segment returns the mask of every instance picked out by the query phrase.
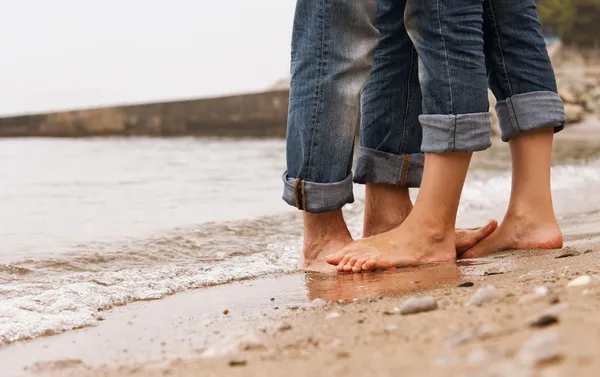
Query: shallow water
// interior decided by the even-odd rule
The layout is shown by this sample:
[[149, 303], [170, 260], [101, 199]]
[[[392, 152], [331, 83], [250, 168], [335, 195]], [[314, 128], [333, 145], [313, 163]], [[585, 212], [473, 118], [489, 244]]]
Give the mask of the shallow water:
[[[281, 202], [281, 176], [285, 162], [284, 140], [229, 140], [184, 138], [180, 139], [0, 139], [0, 240], [0, 343], [68, 330], [96, 323], [101, 310], [139, 300], [159, 299], [180, 291], [279, 272], [293, 272], [301, 242], [301, 221], [299, 213]], [[599, 147], [593, 144], [558, 143], [553, 180], [557, 211], [565, 218], [600, 210], [600, 199], [596, 193], [600, 186]], [[461, 225], [477, 225], [487, 217], [498, 216], [509, 195], [510, 179], [508, 151], [503, 145], [477, 155], [464, 190], [459, 217]], [[352, 234], [360, 234], [363, 188], [357, 187], [357, 201], [345, 210]]]

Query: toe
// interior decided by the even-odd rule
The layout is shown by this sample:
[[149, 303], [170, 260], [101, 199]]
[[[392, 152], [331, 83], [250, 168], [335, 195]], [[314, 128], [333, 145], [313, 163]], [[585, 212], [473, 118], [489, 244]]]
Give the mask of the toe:
[[352, 272], [357, 273], [363, 272], [362, 271], [362, 267], [365, 261], [365, 258], [357, 258], [352, 268]]
[[479, 228], [463, 229], [458, 229], [456, 232], [456, 248], [459, 253], [463, 253], [465, 252], [490, 235], [497, 229], [498, 225], [497, 221], [493, 220], [490, 220], [483, 226]]
[[345, 252], [343, 248], [335, 253], [330, 255], [325, 258], [326, 262], [333, 265], [338, 265], [341, 261], [346, 253]]
[[371, 271], [376, 268], [377, 264], [377, 262], [375, 259], [371, 258], [369, 258], [363, 263], [362, 268], [363, 271]]

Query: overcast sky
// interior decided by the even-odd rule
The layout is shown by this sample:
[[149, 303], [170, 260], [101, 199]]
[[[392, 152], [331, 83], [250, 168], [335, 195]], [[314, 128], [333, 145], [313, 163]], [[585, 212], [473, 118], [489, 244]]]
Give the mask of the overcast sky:
[[114, 104], [194, 97], [202, 97], [263, 89], [288, 74], [291, 31], [295, 0], [19, 0], [0, 0], [0, 115], [26, 113]]

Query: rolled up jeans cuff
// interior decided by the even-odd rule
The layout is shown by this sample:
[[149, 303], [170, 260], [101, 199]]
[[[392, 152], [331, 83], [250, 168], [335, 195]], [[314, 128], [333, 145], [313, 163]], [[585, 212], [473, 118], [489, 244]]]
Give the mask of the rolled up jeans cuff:
[[363, 147], [358, 148], [356, 160], [357, 160], [354, 175], [354, 182], [362, 184], [369, 183], [375, 183], [397, 185], [408, 187], [420, 187], [423, 172], [424, 160], [424, 156], [422, 153], [412, 154], [394, 154]]
[[333, 183], [316, 183], [290, 177], [288, 177], [287, 172], [283, 174], [284, 187], [283, 200], [290, 205], [307, 212], [314, 213], [318, 213], [327, 212], [340, 209], [346, 204], [354, 202], [352, 174], [342, 181]]
[[566, 115], [563, 103], [558, 94], [550, 91], [539, 91], [515, 95], [497, 103], [496, 108], [502, 140], [507, 141], [511, 138], [523, 132], [529, 131], [541, 128], [554, 128], [555, 133], [562, 130], [566, 121]]
[[484, 150], [491, 146], [491, 128], [490, 115], [487, 111], [483, 113], [478, 113], [455, 115], [420, 115], [419, 120], [422, 126], [423, 131], [422, 152], [427, 153], [468, 152], [472, 152]]

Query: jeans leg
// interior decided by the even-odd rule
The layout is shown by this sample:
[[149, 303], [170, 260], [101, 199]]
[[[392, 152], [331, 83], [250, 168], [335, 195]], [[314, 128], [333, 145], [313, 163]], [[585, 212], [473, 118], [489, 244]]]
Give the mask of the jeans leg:
[[361, 132], [354, 177], [356, 183], [379, 183], [399, 185], [407, 187], [420, 187], [423, 169], [424, 156], [421, 152], [422, 130], [417, 117], [422, 113], [421, 100], [421, 92], [418, 77], [418, 58], [417, 53], [407, 33], [404, 23], [406, 0], [378, 0], [377, 27], [380, 33], [379, 43], [375, 52], [373, 70], [363, 90], [361, 100]]
[[489, 110], [483, 36], [483, 0], [408, 0], [405, 18], [407, 30], [419, 54], [419, 76], [423, 97], [423, 114], [419, 117], [423, 130], [422, 151], [436, 153], [459, 151], [470, 152], [486, 149], [491, 146]]
[[379, 33], [375, 27], [378, 0], [297, 0], [292, 40], [291, 82], [287, 136], [287, 170], [283, 177], [284, 183], [283, 199], [290, 205], [309, 212], [324, 212], [338, 209], [353, 201], [351, 168], [356, 128], [359, 111], [359, 96], [371, 70], [374, 51], [378, 43]]
[[566, 117], [563, 104], [557, 93], [556, 80], [541, 31], [541, 27], [534, 0], [484, 0], [485, 49], [488, 62], [490, 87], [498, 101], [496, 108], [503, 140], [506, 141], [522, 132], [542, 128], [554, 128], [556, 132], [563, 130]]

